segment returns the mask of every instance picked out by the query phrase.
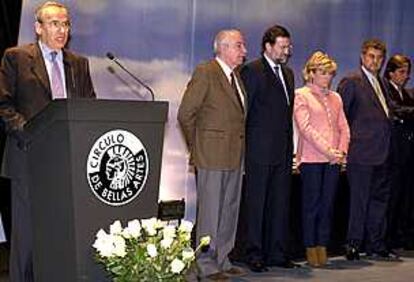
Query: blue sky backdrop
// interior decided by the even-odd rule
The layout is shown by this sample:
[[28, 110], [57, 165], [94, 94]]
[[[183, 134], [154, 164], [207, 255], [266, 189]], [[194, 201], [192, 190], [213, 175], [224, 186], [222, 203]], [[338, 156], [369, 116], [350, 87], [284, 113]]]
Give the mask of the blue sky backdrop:
[[[148, 94], [104, 56], [109, 50], [119, 57], [130, 70], [154, 88], [157, 100], [166, 100], [170, 102], [169, 119], [166, 130], [160, 197], [164, 199], [187, 197], [188, 206], [187, 217], [193, 219], [195, 202], [194, 178], [187, 164], [187, 154], [176, 120], [176, 112], [187, 82], [195, 65], [212, 57], [212, 40], [217, 31], [224, 28], [239, 28], [245, 35], [249, 53], [247, 58], [252, 59], [260, 55], [260, 45], [262, 34], [266, 28], [276, 23], [286, 26], [291, 33], [294, 46], [292, 59], [289, 63], [295, 71], [297, 87], [302, 86], [301, 69], [307, 58], [317, 49], [327, 52], [337, 60], [339, 67], [335, 85], [346, 72], [358, 67], [360, 47], [363, 40], [373, 37], [378, 37], [387, 43], [389, 55], [399, 52], [414, 58], [414, 1], [410, 0], [210, 0], [121, 0], [115, 1], [103, 0], [61, 1], [68, 5], [72, 11], [73, 26], [71, 48], [89, 57], [95, 85], [99, 98], [140, 100], [149, 98]], [[34, 39], [33, 22], [34, 7], [43, 1], [25, 0], [21, 28], [20, 43], [30, 42]], [[115, 73], [108, 71], [108, 67], [114, 67]]]

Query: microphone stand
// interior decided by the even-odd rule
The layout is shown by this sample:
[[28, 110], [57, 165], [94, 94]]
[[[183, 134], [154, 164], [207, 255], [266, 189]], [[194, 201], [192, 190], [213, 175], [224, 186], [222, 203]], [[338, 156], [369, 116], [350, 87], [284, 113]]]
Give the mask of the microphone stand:
[[108, 52], [106, 55], [108, 58], [114, 62], [123, 70], [128, 74], [136, 81], [146, 89], [148, 90], [151, 96], [151, 101], [155, 101], [155, 96], [153, 90], [146, 84], [142, 81], [136, 76], [130, 72], [127, 68], [124, 67], [112, 53]]

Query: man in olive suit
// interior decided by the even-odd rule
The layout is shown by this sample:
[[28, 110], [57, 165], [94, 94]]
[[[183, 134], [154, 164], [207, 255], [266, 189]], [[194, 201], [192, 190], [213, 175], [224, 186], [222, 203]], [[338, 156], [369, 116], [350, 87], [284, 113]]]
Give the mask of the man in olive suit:
[[178, 119], [183, 131], [190, 154], [190, 162], [195, 166], [197, 175], [197, 242], [203, 236], [207, 235], [211, 237], [211, 242], [209, 251], [200, 255], [197, 259], [198, 277], [219, 280], [243, 274], [242, 269], [232, 266], [227, 257], [234, 245], [241, 191], [242, 173], [242, 167], [244, 151], [245, 102], [246, 98], [243, 86], [235, 70], [244, 60], [246, 53], [243, 36], [238, 30], [222, 30], [216, 36], [214, 42], [214, 49], [216, 57], [208, 62], [198, 65], [185, 91], [178, 113]]

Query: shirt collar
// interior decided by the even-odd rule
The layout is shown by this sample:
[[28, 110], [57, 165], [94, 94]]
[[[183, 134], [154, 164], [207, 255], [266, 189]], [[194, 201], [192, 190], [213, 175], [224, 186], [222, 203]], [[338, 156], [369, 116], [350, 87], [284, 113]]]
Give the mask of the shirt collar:
[[400, 92], [402, 90], [396, 85], [398, 84], [396, 84], [391, 80], [389, 80], [389, 82], [396, 90]]
[[229, 80], [230, 80], [231, 76], [231, 74], [233, 71], [223, 60], [218, 57], [215, 58], [218, 63], [222, 69]]
[[376, 76], [369, 71], [362, 65], [361, 68], [364, 73], [368, 78], [372, 83], [375, 80], [377, 80]]
[[276, 65], [273, 60], [271, 60], [264, 52], [263, 55], [265, 59], [271, 67], [273, 70]]
[[263, 55], [266, 60], [272, 69], [273, 70], [275, 70], [275, 67], [279, 66], [280, 68], [281, 66], [281, 64], [277, 64], [271, 59], [270, 59], [266, 53], [263, 53]]
[[62, 61], [63, 57], [63, 53], [61, 49], [57, 50], [52, 49], [47, 46], [46, 44], [43, 44], [39, 39], [38, 43], [42, 53], [43, 57], [49, 61], [51, 61], [51, 52], [57, 52], [56, 60], [58, 61]]

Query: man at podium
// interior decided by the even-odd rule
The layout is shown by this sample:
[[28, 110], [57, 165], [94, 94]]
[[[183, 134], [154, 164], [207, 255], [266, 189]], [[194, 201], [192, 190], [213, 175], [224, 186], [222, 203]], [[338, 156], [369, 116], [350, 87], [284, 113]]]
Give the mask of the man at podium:
[[32, 254], [32, 233], [28, 175], [24, 143], [22, 138], [25, 124], [41, 111], [54, 99], [87, 98], [93, 98], [95, 95], [89, 71], [88, 60], [71, 52], [65, 48], [70, 34], [71, 24], [68, 8], [60, 3], [52, 1], [46, 1], [35, 10], [35, 29], [37, 42], [8, 49], [2, 60], [0, 72], [0, 116], [6, 124], [9, 137], [7, 141], [5, 155], [5, 174], [11, 178], [12, 196], [12, 227], [10, 265], [10, 280], [20, 282], [33, 281]]

